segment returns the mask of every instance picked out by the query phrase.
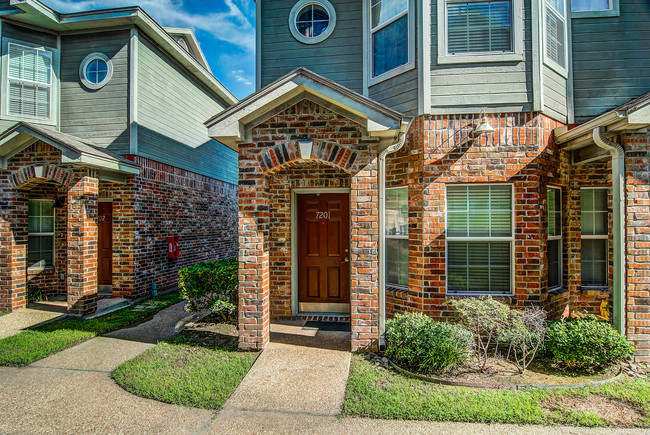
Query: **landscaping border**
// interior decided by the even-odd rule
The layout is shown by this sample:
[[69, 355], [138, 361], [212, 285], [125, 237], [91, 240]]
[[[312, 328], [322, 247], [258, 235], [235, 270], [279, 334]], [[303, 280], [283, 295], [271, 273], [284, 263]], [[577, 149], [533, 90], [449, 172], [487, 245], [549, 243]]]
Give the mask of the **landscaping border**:
[[486, 384], [469, 382], [458, 382], [419, 374], [411, 372], [399, 366], [388, 359], [390, 366], [401, 374], [413, 378], [436, 384], [451, 386], [490, 389], [521, 390], [530, 390], [534, 389], [543, 390], [559, 390], [602, 386], [619, 380], [623, 374], [622, 368], [619, 368], [618, 374], [610, 378], [597, 381], [572, 384], [527, 385]]

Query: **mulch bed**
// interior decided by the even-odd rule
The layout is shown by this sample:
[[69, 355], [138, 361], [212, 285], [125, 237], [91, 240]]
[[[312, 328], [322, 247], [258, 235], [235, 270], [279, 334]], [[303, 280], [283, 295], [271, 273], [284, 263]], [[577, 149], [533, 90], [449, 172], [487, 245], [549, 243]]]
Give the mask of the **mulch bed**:
[[196, 322], [187, 324], [180, 334], [189, 339], [194, 343], [198, 345], [211, 347], [218, 346], [228, 346], [237, 344], [238, 340], [238, 332], [235, 324], [228, 322], [224, 322], [223, 316], [213, 313]]

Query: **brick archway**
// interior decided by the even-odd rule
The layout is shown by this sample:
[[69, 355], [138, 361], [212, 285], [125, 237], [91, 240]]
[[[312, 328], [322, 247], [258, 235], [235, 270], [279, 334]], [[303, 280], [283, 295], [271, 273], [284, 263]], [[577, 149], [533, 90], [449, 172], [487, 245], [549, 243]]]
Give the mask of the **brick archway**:
[[342, 170], [347, 173], [351, 173], [358, 156], [357, 152], [345, 147], [337, 145], [335, 142], [329, 141], [317, 140], [309, 145], [301, 145], [299, 141], [292, 141], [280, 144], [262, 151], [257, 157], [260, 166], [265, 174], [268, 175], [281, 170], [301, 163], [316, 161]]
[[69, 188], [73, 178], [73, 174], [68, 170], [55, 165], [33, 165], [23, 167], [17, 170], [11, 175], [10, 180], [11, 188], [18, 190], [28, 190], [44, 180], [49, 181], [53, 181], [67, 188]]

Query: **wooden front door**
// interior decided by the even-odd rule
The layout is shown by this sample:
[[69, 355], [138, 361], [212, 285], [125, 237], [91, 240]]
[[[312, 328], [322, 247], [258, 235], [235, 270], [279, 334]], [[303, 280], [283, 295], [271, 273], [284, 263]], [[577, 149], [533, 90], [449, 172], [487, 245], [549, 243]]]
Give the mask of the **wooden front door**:
[[349, 193], [325, 193], [321, 194], [299, 194], [297, 203], [298, 211], [297, 240], [298, 250], [298, 297], [300, 312], [349, 312], [350, 294], [350, 234]]
[[112, 286], [112, 255], [113, 245], [112, 236], [113, 208], [111, 202], [98, 202], [98, 209], [98, 286]]

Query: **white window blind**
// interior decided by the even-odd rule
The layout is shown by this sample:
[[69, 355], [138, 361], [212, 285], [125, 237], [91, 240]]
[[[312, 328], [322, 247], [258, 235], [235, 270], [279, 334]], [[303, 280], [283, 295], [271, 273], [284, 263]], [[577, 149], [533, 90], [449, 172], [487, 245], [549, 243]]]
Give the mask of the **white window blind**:
[[448, 54], [479, 52], [513, 52], [512, 39], [512, 4], [510, 0], [504, 1], [464, 2], [448, 2], [447, 7], [447, 48]]
[[496, 293], [510, 293], [512, 285], [511, 279], [513, 230], [512, 225], [512, 185], [472, 185], [470, 186], [447, 186], [447, 269], [448, 277], [447, 288], [449, 292]]
[[402, 286], [408, 286], [408, 270], [409, 266], [408, 255], [408, 188], [393, 188], [386, 191], [386, 280], [389, 285]]
[[547, 192], [547, 214], [548, 234], [547, 251], [548, 273], [548, 288], [553, 289], [560, 288], [562, 284], [562, 213], [561, 190], [557, 188], [548, 187]]
[[30, 48], [10, 43], [9, 48], [8, 79], [8, 89], [9, 95], [8, 114], [43, 119], [50, 119], [52, 79], [52, 54], [46, 50]]
[[567, 68], [566, 59], [566, 42], [567, 38], [566, 15], [564, 5], [564, 0], [546, 0], [546, 48], [545, 52], [547, 59], [553, 62], [563, 69]]
[[54, 254], [54, 238], [55, 226], [53, 201], [47, 200], [29, 200], [28, 205], [28, 266], [48, 267], [53, 266]]
[[608, 267], [608, 189], [582, 189], [581, 194], [581, 273], [583, 286], [607, 286], [608, 282], [607, 273]]

